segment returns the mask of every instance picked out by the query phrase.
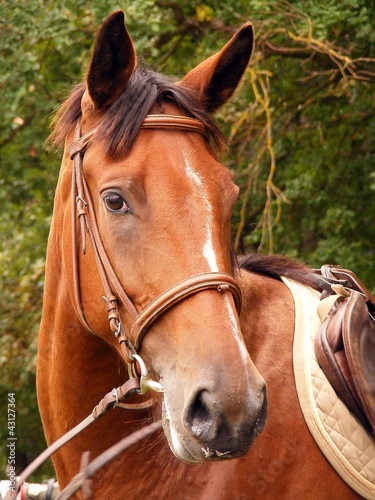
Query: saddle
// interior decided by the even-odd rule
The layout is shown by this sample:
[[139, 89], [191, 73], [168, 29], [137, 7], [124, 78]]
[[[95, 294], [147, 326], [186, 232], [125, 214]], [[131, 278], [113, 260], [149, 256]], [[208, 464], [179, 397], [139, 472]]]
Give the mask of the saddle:
[[314, 270], [314, 280], [322, 292], [321, 301], [318, 307], [318, 313], [322, 322], [321, 326], [315, 338], [315, 352], [319, 364], [338, 396], [369, 432], [375, 436], [375, 298], [361, 282], [355, 274], [348, 270], [325, 264], [320, 270]]

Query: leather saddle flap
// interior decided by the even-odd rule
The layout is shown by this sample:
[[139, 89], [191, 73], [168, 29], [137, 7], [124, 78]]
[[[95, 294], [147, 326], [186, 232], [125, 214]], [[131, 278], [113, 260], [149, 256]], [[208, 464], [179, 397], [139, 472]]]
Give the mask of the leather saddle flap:
[[364, 426], [375, 435], [375, 324], [371, 321], [365, 299], [361, 293], [352, 290], [345, 296], [337, 295], [327, 314], [315, 339], [315, 350], [318, 362], [339, 397]]
[[363, 297], [360, 293], [353, 291], [348, 299], [348, 302], [345, 313], [343, 327], [343, 335], [344, 347], [348, 363], [355, 387], [365, 413], [374, 433], [375, 430], [375, 324], [371, 321], [366, 303]]

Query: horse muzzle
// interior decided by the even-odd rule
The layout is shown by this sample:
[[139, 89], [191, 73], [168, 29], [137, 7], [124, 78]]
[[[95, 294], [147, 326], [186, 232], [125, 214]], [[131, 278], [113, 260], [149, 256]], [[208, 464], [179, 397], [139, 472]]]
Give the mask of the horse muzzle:
[[230, 401], [223, 405], [214, 393], [206, 389], [199, 389], [186, 405], [181, 422], [177, 424], [172, 420], [168, 402], [164, 399], [163, 416], [163, 427], [171, 449], [176, 457], [186, 462], [193, 463], [237, 458], [247, 453], [256, 438], [264, 428], [267, 414], [267, 401], [265, 384], [261, 383], [255, 396], [253, 391], [246, 401], [240, 402]]

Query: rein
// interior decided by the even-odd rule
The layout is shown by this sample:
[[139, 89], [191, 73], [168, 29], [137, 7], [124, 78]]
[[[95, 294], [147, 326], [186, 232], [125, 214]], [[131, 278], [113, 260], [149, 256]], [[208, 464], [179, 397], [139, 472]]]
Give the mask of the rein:
[[[78, 120], [76, 127], [74, 140], [68, 149], [70, 157], [73, 161], [72, 198], [76, 200], [76, 207], [72, 211], [72, 229], [74, 292], [78, 313], [82, 323], [90, 332], [95, 333], [87, 322], [82, 305], [79, 281], [78, 246], [77, 237], [77, 218], [80, 222], [83, 255], [86, 251], [86, 232], [89, 237], [104, 290], [103, 298], [107, 306], [109, 326], [121, 345], [121, 350], [126, 361], [131, 365], [141, 358], [136, 354], [140, 350], [142, 341], [148, 329], [156, 319], [174, 305], [190, 295], [209, 289], [214, 289], [224, 294], [228, 291], [232, 293], [238, 314], [240, 313], [242, 298], [241, 291], [235, 279], [227, 273], [213, 272], [194, 275], [176, 284], [150, 302], [143, 310], [139, 312], [126, 292], [119, 280], [107, 254], [100, 235], [91, 197], [84, 174], [83, 161], [85, 151], [92, 143], [96, 132], [96, 128], [81, 136], [81, 124]], [[200, 121], [189, 117], [170, 115], [147, 115], [141, 127], [145, 129], [160, 129], [184, 131], [198, 133], [207, 138], [204, 126]], [[129, 332], [126, 332], [121, 321], [118, 307], [119, 303], [123, 304], [131, 319], [132, 323]]]
[[149, 408], [152, 404], [152, 400], [141, 403], [124, 404], [125, 399], [133, 394], [140, 394], [142, 389], [142, 384], [139, 379], [133, 377], [126, 381], [123, 385], [116, 388], [106, 394], [100, 402], [96, 405], [88, 416], [73, 428], [54, 442], [32, 462], [26, 468], [17, 479], [16, 487], [14, 492], [9, 490], [4, 500], [14, 500], [22, 485], [33, 472], [45, 462], [48, 458], [94, 422], [108, 413], [108, 412], [117, 407], [124, 409], [140, 410]]

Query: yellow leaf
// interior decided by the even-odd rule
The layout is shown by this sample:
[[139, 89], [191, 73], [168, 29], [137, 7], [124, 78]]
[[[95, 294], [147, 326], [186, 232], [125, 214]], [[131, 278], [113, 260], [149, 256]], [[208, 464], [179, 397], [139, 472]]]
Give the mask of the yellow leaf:
[[208, 22], [212, 20], [213, 13], [213, 9], [212, 8], [208, 6], [203, 4], [204, 5], [200, 5], [196, 6], [196, 14], [199, 22]]

